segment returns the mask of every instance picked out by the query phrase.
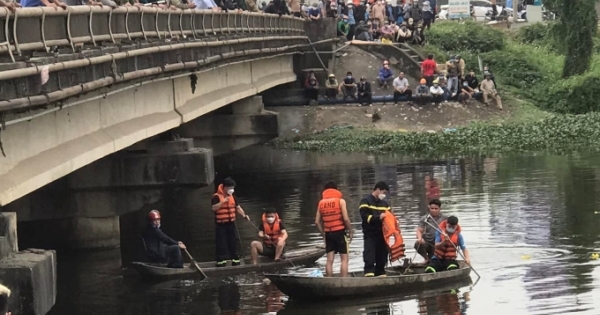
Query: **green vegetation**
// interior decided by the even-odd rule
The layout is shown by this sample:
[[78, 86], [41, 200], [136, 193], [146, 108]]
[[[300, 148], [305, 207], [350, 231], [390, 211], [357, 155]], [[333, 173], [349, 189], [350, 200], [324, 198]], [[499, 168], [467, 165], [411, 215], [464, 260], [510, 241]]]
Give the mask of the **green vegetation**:
[[404, 152], [408, 154], [423, 156], [454, 154], [500, 152], [533, 151], [570, 152], [571, 151], [600, 145], [600, 113], [593, 113], [585, 115], [553, 115], [540, 121], [521, 124], [491, 125], [475, 126], [433, 133], [426, 133], [367, 130], [363, 129], [341, 128], [331, 129], [321, 133], [309, 136], [299, 141], [288, 142], [280, 140], [275, 142], [276, 147], [304, 150], [319, 151], [352, 152]]
[[[424, 49], [434, 54], [438, 62], [446, 60], [450, 54], [460, 54], [465, 60], [468, 68], [478, 70], [478, 57], [482, 59], [483, 65], [488, 65], [495, 75], [498, 87], [501, 91], [529, 101], [542, 109], [560, 113], [580, 114], [600, 110], [600, 101], [597, 100], [600, 94], [600, 55], [591, 55], [592, 65], [589, 71], [563, 79], [564, 54], [571, 52], [560, 34], [561, 25], [555, 23], [546, 25], [540, 24], [519, 29], [516, 33], [511, 34], [474, 22], [457, 23], [451, 22], [441, 22], [432, 27], [428, 35], [429, 44]], [[593, 51], [600, 51], [600, 45], [589, 47]], [[594, 36], [594, 42], [600, 44], [600, 39]]]

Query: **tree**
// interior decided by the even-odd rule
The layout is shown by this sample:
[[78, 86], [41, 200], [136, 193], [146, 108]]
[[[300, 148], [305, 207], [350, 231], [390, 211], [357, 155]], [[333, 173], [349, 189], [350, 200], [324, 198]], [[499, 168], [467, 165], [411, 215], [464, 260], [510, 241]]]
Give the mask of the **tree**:
[[593, 37], [596, 35], [598, 23], [597, 14], [595, 8], [597, 0], [545, 0], [544, 5], [550, 10], [556, 12], [559, 18], [559, 24], [554, 28], [557, 38], [561, 39], [565, 46], [565, 50], [566, 54], [563, 69], [563, 77], [566, 78], [584, 73], [589, 69], [593, 52]]

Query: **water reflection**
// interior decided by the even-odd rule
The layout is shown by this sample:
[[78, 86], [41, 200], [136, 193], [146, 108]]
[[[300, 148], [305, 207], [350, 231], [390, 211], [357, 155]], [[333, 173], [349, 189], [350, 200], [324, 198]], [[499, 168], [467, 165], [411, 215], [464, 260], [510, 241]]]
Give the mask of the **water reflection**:
[[[427, 200], [438, 195], [444, 201], [443, 212], [459, 217], [474, 266], [483, 278], [471, 291], [458, 287], [451, 287], [427, 296], [395, 297], [390, 300], [347, 301], [338, 305], [296, 304], [292, 301], [283, 303], [278, 291], [262, 284], [262, 275], [242, 275], [231, 279], [199, 284], [181, 283], [158, 288], [120, 277], [118, 252], [59, 256], [59, 301], [51, 314], [74, 312], [81, 314], [196, 314], [211, 315], [226, 312], [249, 314], [276, 312], [282, 314], [489, 314], [491, 309], [496, 313], [525, 314], [563, 314], [568, 312], [598, 315], [592, 310], [600, 308], [600, 288], [599, 261], [589, 261], [589, 255], [600, 243], [600, 193], [600, 164], [597, 155], [550, 156], [544, 155], [514, 155], [421, 161], [396, 155], [378, 156], [362, 154], [325, 154], [273, 150], [267, 147], [255, 147], [218, 158], [215, 162], [218, 178], [233, 177], [237, 183], [237, 199], [254, 221], [258, 221], [264, 207], [273, 206], [278, 210], [290, 234], [288, 245], [294, 247], [322, 242], [313, 222], [323, 183], [329, 180], [335, 180], [344, 194], [355, 229], [360, 229], [358, 207], [359, 198], [371, 191], [376, 180], [386, 180], [391, 184], [390, 201], [400, 220], [407, 248], [415, 241], [415, 230], [420, 216], [426, 213]], [[200, 190], [174, 189], [166, 192], [163, 202], [154, 206], [163, 211], [163, 230], [186, 243], [194, 256], [203, 261], [214, 260], [214, 227], [208, 203], [215, 187]], [[122, 247], [127, 247], [140, 222], [145, 222], [141, 213], [122, 217]], [[358, 230], [350, 248], [350, 270], [362, 270], [362, 233]], [[257, 237], [253, 226], [240, 222], [238, 226], [246, 255], [249, 243]], [[293, 268], [292, 272], [307, 274], [315, 268]], [[413, 250], [406, 252], [412, 258]], [[317, 263], [324, 264], [324, 258]]]

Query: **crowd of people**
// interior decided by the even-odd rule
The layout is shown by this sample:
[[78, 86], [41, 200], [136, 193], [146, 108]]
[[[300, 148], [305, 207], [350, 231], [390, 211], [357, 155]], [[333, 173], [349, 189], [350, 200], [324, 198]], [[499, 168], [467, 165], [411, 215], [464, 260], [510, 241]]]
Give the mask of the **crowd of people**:
[[[396, 105], [401, 101], [407, 101], [410, 105], [414, 102], [422, 106], [433, 103], [437, 105], [453, 101], [466, 105], [470, 104], [475, 99], [481, 98], [486, 107], [491, 101], [495, 101], [497, 108], [502, 109], [502, 102], [496, 88], [495, 78], [488, 66], [484, 67], [483, 79], [481, 83], [474, 70], [466, 71], [466, 64], [460, 55], [450, 56], [449, 60], [444, 63], [438, 64], [434, 59], [434, 55], [428, 55], [426, 60], [421, 65], [421, 76], [414, 91], [403, 71], [395, 75], [390, 67], [389, 61], [385, 60], [379, 71], [376, 82], [381, 90], [385, 91], [392, 87], [393, 101]], [[350, 71], [339, 83], [334, 74], [330, 74], [325, 82], [324, 97], [328, 100], [338, 99], [339, 94], [343, 100], [351, 99], [357, 101], [362, 105], [370, 105], [373, 101], [373, 89], [367, 77], [363, 76], [357, 81]], [[319, 83], [314, 72], [310, 71], [305, 82], [305, 88], [307, 96], [311, 101], [317, 101], [321, 90]]]

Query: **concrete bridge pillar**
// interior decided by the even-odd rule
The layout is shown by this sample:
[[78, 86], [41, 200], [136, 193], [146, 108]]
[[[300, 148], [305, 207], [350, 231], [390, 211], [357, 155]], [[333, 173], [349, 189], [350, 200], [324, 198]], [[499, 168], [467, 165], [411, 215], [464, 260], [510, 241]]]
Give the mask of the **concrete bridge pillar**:
[[195, 147], [204, 147], [213, 149], [213, 155], [218, 155], [236, 150], [252, 145], [262, 143], [277, 137], [279, 129], [278, 120], [278, 113], [265, 110], [261, 96], [252, 96], [235, 102], [228, 106], [203, 116], [184, 124], [175, 130], [174, 133], [187, 138], [193, 138]]
[[35, 249], [29, 249], [19, 252], [17, 242], [17, 214], [4, 212], [0, 216], [0, 282], [12, 291], [9, 301], [9, 309], [16, 315], [43, 315], [50, 311], [55, 302], [57, 292], [56, 255], [55, 251], [51, 251]]

